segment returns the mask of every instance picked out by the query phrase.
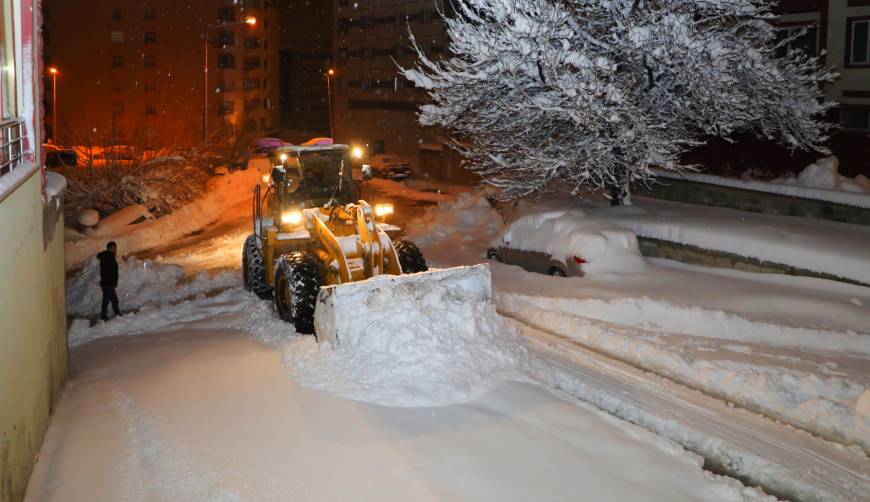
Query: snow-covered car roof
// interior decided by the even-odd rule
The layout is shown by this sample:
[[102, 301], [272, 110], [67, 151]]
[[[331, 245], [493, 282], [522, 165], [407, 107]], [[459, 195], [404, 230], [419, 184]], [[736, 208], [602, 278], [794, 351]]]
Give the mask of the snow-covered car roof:
[[587, 260], [583, 270], [588, 274], [611, 272], [639, 272], [645, 268], [645, 261], [640, 253], [636, 235], [630, 230], [619, 227], [606, 219], [588, 216], [583, 210], [551, 211], [526, 215], [519, 218], [506, 227], [502, 234], [491, 242], [492, 248], [505, 247], [525, 251], [535, 251], [549, 254], [555, 260], [563, 260], [577, 256]]

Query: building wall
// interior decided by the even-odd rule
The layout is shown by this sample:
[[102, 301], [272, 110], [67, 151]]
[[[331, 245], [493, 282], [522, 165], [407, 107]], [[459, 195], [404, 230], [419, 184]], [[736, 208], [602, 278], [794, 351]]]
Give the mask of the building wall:
[[[826, 87], [826, 95], [841, 104], [834, 119], [843, 119], [843, 111], [863, 111], [869, 115], [864, 130], [870, 133], [870, 65], [857, 66], [849, 64], [849, 55], [848, 26], [854, 18], [870, 19], [870, 3], [866, 0], [780, 0], [779, 5], [780, 17], [777, 22], [783, 27], [798, 26], [816, 27], [810, 35], [813, 39], [814, 53], [822, 58], [824, 64], [835, 68], [840, 75], [838, 79]], [[849, 129], [860, 130], [860, 128], [846, 127]]]
[[[275, 127], [277, 120], [277, 23], [267, 1], [261, 0], [224, 1], [194, 0], [179, 2], [172, 0], [90, 0], [84, 9], [81, 3], [64, 0], [46, 0], [46, 62], [58, 69], [57, 143], [81, 144], [87, 141], [150, 144], [157, 146], [187, 146], [197, 143], [203, 136], [203, 114], [206, 90], [208, 94], [208, 128], [211, 135], [227, 124], [252, 135], [262, 136]], [[204, 33], [209, 30], [208, 85], [206, 89], [204, 71]], [[221, 68], [219, 64], [228, 55], [234, 58], [234, 68]], [[246, 16], [255, 16], [259, 22], [253, 28], [242, 22]], [[257, 63], [256, 68], [244, 69], [248, 59]], [[229, 9], [228, 19], [219, 19], [225, 7]], [[220, 31], [232, 32], [229, 38], [221, 38]], [[248, 38], [259, 41], [245, 48]]]
[[416, 118], [417, 108], [428, 99], [426, 94], [413, 86], [398, 74], [397, 65], [410, 68], [416, 60], [416, 54], [410, 47], [409, 28], [422, 48], [430, 55], [437, 57], [446, 51], [447, 41], [438, 11], [443, 5], [443, 1], [423, 0], [372, 0], [365, 2], [355, 2], [348, 0], [333, 0], [335, 11], [335, 91], [333, 99], [335, 136], [338, 141], [366, 147], [368, 154], [386, 153], [397, 154], [407, 159], [414, 166], [418, 176], [445, 178], [451, 173], [459, 171], [442, 164], [453, 157], [445, 155], [438, 163], [426, 162], [423, 168], [420, 162], [420, 145], [442, 145], [444, 139], [439, 130], [419, 127]]
[[[62, 189], [56, 179], [46, 188], [41, 165], [42, 124], [40, 107], [42, 63], [39, 31], [41, 26], [39, 0], [16, 0], [0, 3], [0, 31], [4, 49], [12, 48], [13, 55], [3, 52], [4, 67], [15, 71], [2, 74], [3, 91], [0, 95], [0, 136], [13, 139], [0, 156], [0, 502], [21, 500], [52, 412], [60, 396], [68, 371], [64, 277], [64, 253], [62, 195], [50, 193]], [[18, 124], [22, 124], [20, 136], [9, 131], [18, 130]]]
[[62, 210], [48, 233], [53, 235], [44, 247], [43, 211], [40, 170], [36, 170], [24, 183], [0, 202], [0, 319], [0, 502], [21, 500], [51, 415], [61, 394], [68, 370], [63, 255], [63, 223]]

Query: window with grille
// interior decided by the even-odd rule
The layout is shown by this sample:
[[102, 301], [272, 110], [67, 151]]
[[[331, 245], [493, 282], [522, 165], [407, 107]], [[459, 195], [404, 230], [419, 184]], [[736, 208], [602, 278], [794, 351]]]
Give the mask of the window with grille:
[[112, 68], [123, 68], [124, 64], [122, 56], [112, 56]]
[[124, 42], [125, 38], [125, 33], [122, 31], [111, 31], [110, 34], [110, 38], [112, 43], [115, 44], [121, 44]]
[[144, 43], [149, 44], [155, 44], [157, 41], [157, 37], [156, 32], [145, 32], [144, 37]]

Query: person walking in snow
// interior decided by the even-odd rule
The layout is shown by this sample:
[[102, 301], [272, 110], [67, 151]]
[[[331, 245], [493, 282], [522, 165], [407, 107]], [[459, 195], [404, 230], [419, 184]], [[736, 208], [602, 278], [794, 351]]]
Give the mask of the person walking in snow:
[[116, 288], [118, 283], [118, 264], [116, 260], [117, 245], [113, 240], [107, 244], [106, 250], [99, 253], [97, 256], [100, 262], [100, 285], [102, 292], [101, 315], [101, 319], [105, 321], [108, 320], [107, 311], [108, 304], [111, 302], [115, 316], [121, 316]]

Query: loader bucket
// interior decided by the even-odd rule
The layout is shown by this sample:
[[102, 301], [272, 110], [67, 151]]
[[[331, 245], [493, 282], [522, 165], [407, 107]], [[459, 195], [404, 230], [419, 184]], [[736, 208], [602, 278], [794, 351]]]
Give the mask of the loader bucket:
[[442, 295], [457, 295], [474, 302], [489, 302], [491, 298], [491, 277], [488, 263], [402, 275], [380, 275], [366, 280], [321, 288], [315, 308], [315, 328], [319, 343], [328, 342], [333, 346], [349, 347], [360, 344], [361, 338], [379, 330], [391, 329], [391, 322], [411, 314], [403, 307], [409, 299], [421, 306], [441, 301]]

